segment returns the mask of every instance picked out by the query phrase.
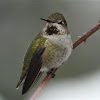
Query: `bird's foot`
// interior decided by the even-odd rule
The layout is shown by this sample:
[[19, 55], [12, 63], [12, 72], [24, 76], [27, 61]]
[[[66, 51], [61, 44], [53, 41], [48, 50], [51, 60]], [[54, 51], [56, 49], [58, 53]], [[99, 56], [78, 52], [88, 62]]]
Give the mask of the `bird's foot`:
[[55, 74], [53, 72], [54, 69], [52, 69], [46, 73], [49, 74], [47, 75], [52, 74], [52, 78], [56, 77], [55, 76]]

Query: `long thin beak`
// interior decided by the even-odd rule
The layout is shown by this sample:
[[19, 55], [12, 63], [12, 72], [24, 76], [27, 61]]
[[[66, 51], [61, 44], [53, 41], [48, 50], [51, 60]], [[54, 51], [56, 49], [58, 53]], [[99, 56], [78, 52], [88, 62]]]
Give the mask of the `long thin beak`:
[[53, 21], [50, 21], [50, 20], [43, 18], [39, 18], [42, 20], [46, 21], [50, 23], [50, 22], [53, 23], [57, 23]]

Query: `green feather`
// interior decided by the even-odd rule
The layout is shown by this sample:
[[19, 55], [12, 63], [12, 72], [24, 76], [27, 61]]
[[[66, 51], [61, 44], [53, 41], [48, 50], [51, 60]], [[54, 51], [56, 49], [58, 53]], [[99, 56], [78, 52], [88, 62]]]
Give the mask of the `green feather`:
[[48, 20], [52, 21], [57, 22], [60, 20], [65, 20], [64, 16], [62, 14], [58, 13], [53, 13], [55, 14], [51, 14], [48, 18]]
[[41, 48], [44, 48], [45, 47], [44, 43], [45, 45], [46, 38], [42, 37], [41, 32], [40, 32], [32, 42], [29, 47], [26, 53], [24, 58], [24, 62], [22, 72], [22, 74], [16, 88], [18, 88], [26, 75], [29, 67], [29, 65], [31, 61], [33, 55], [39, 46], [41, 46]]

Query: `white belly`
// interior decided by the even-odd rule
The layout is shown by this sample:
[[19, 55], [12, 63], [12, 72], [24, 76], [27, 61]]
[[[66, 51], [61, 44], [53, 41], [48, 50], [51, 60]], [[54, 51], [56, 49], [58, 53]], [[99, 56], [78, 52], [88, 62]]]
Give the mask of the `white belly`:
[[62, 48], [60, 50], [56, 52], [54, 59], [50, 62], [48, 62], [48, 64], [42, 66], [41, 71], [50, 70], [52, 68], [57, 68], [58, 67], [67, 60], [70, 55], [72, 51], [72, 42], [70, 36], [68, 37], [69, 36], [65, 37], [67, 36], [61, 36], [63, 37], [60, 36], [58, 37], [52, 37], [48, 39], [49, 41], [60, 46]]

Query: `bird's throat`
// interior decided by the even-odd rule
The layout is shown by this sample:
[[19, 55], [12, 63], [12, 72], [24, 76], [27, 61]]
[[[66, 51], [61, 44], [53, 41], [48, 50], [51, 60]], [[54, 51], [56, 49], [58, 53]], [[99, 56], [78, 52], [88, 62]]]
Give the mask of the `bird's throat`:
[[57, 34], [59, 31], [56, 26], [55, 26], [51, 25], [53, 26], [48, 27], [50, 26], [47, 27], [46, 33], [49, 35]]

